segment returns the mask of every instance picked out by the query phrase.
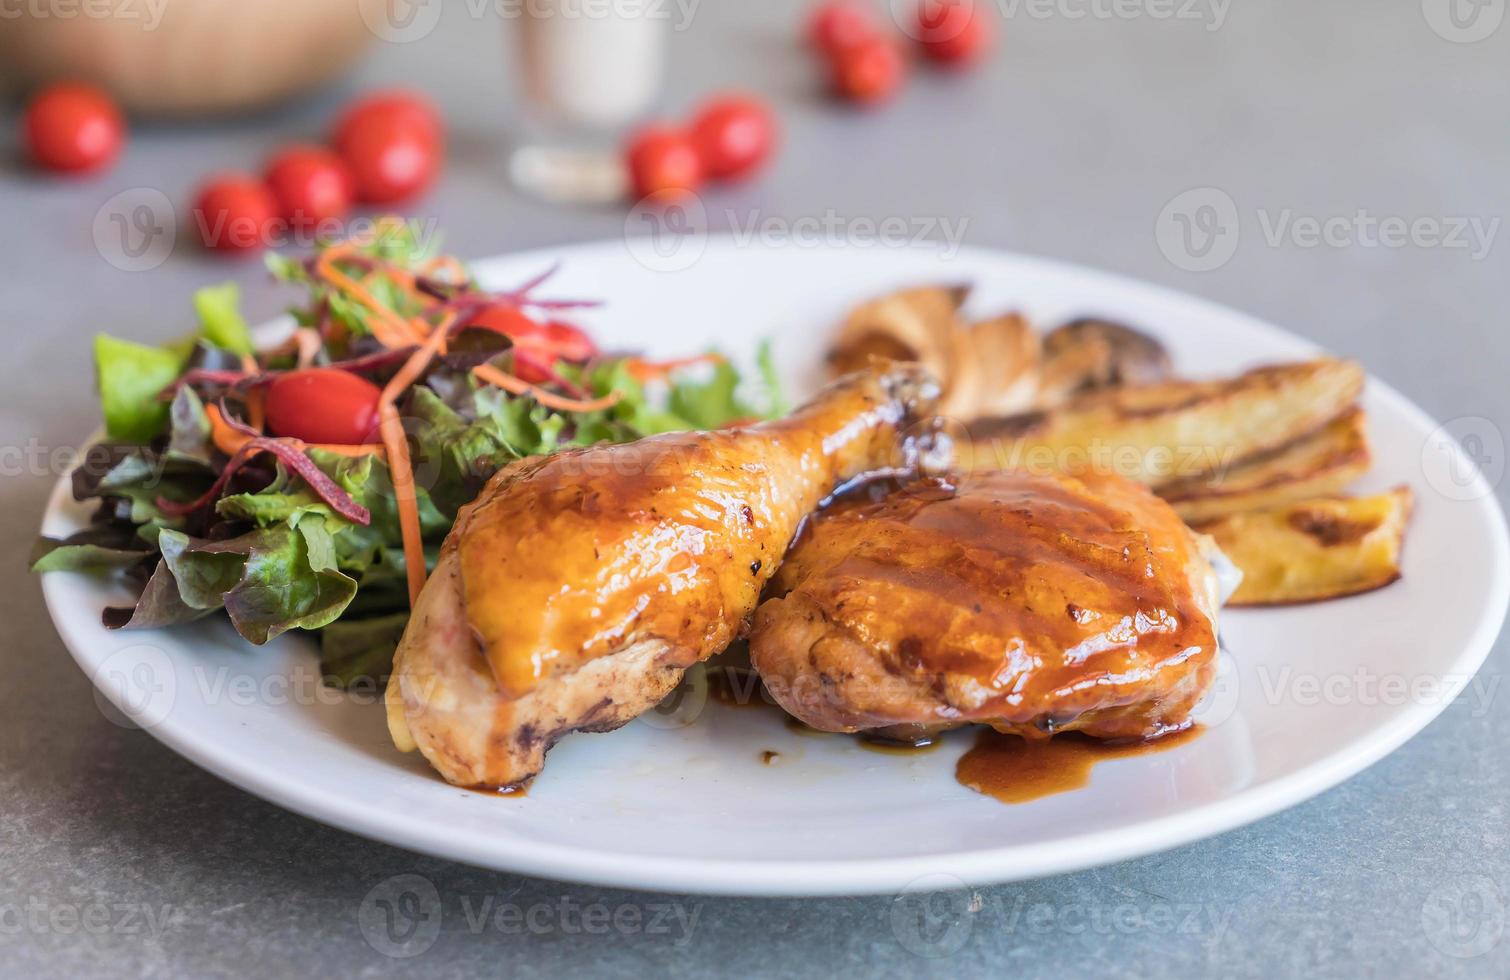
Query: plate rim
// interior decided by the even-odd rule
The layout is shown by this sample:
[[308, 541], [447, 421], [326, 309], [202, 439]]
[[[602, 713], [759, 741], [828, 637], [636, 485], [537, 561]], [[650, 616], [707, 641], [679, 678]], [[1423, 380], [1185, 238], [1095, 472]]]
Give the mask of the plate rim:
[[[407, 822], [399, 812], [353, 807], [338, 793], [268, 773], [239, 754], [174, 725], [171, 717], [146, 729], [153, 737], [200, 768], [271, 803], [337, 829], [405, 849], [481, 867], [561, 881], [666, 893], [753, 897], [813, 897], [897, 893], [925, 879], [952, 878], [967, 888], [1076, 872], [1190, 844], [1242, 827], [1304, 802], [1367, 769], [1423, 730], [1451, 701], [1408, 702], [1347, 747], [1269, 781], [1215, 801], [1127, 827], [1115, 827], [1037, 843], [904, 857], [803, 860], [700, 858], [619, 853], [608, 858], [601, 851], [534, 840], [495, 838], [486, 849], [448, 835], [446, 828]], [[1473, 678], [1489, 655], [1510, 610], [1510, 533], [1500, 503], [1475, 463], [1454, 443], [1452, 451], [1465, 461], [1489, 492], [1470, 502], [1493, 532], [1485, 612], [1445, 673]], [[1082, 264], [983, 246], [962, 246], [954, 257], [1009, 262], [1025, 269], [1084, 276], [1207, 311], [1226, 320], [1240, 320], [1263, 333], [1319, 350], [1321, 346], [1280, 326], [1202, 296]], [[41, 585], [49, 615], [67, 650], [92, 683], [96, 680], [78, 615], [62, 607], [60, 578], [44, 574]], [[627, 256], [625, 239], [597, 239], [497, 254], [468, 263], [472, 268], [616, 249]], [[1370, 374], [1369, 391], [1425, 431], [1435, 431], [1440, 423], [1392, 386]], [[71, 498], [70, 473], [64, 473], [49, 494], [42, 524], [48, 523]], [[789, 249], [797, 246], [739, 245], [731, 234], [710, 235], [704, 248]], [[115, 703], [111, 686], [95, 684], [95, 689]], [[934, 253], [934, 249], [908, 245], [892, 250]]]

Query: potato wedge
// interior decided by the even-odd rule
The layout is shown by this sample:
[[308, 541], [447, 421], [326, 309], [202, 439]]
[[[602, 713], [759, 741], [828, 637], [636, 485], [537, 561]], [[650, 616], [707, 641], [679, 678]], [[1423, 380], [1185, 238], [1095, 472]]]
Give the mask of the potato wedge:
[[1226, 470], [1162, 485], [1157, 492], [1190, 524], [1215, 520], [1230, 514], [1272, 508], [1303, 499], [1337, 494], [1367, 471], [1372, 459], [1365, 428], [1365, 413], [1356, 406], [1322, 428], [1279, 449], [1244, 461]]
[[1057, 408], [1004, 418], [978, 420], [967, 425], [968, 436], [956, 450], [956, 463], [965, 470], [1013, 468], [1110, 471], [1154, 487], [1182, 479], [1220, 471], [1262, 453], [1272, 451], [1322, 427], [1351, 407], [1361, 393], [1365, 375], [1357, 363], [1333, 359], [1257, 368], [1231, 379], [1212, 381], [1175, 381], [1140, 387], [1117, 388], [1084, 396]]
[[1313, 602], [1371, 591], [1387, 585], [1399, 578], [1404, 533], [1414, 501], [1410, 488], [1401, 487], [1381, 495], [1356, 498], [1315, 498], [1264, 511], [1232, 515], [1197, 528], [1213, 537], [1226, 555], [1244, 572], [1244, 579], [1228, 604], [1236, 606], [1258, 606]]

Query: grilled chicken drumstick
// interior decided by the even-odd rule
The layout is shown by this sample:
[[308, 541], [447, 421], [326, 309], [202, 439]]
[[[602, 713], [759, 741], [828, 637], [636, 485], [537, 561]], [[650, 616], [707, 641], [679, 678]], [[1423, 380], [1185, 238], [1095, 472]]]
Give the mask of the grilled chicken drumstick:
[[1224, 584], [1214, 567], [1228, 564], [1208, 538], [1189, 531], [1167, 504], [1142, 487], [1115, 476], [1068, 476], [1003, 471], [970, 476], [957, 488], [941, 481], [917, 481], [881, 496], [858, 491], [816, 515], [783, 564], [755, 618], [750, 657], [772, 695], [789, 712], [813, 728], [842, 732], [865, 731], [910, 742], [972, 722], [1032, 738], [1072, 729], [1105, 739], [1150, 738], [1181, 728], [1213, 680], [1217, 656], [1216, 617]]
[[902, 427], [932, 410], [938, 386], [916, 365], [887, 365], [839, 380], [785, 419], [732, 430], [667, 434], [624, 445], [601, 445], [518, 461], [495, 475], [446, 538], [436, 570], [421, 593], [397, 652], [387, 697], [390, 732], [400, 749], [418, 748], [449, 782], [471, 786], [503, 787], [519, 784], [539, 772], [548, 748], [567, 731], [612, 731], [656, 704], [678, 684], [686, 668], [722, 650], [746, 629], [760, 595], [802, 521], [836, 485], [870, 471], [898, 464]]

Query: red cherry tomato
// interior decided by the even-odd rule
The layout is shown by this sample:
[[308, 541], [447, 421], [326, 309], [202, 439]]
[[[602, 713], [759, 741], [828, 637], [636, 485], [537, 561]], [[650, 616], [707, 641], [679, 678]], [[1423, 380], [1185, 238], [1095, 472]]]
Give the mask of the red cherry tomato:
[[261, 250], [269, 245], [275, 231], [279, 212], [277, 200], [267, 186], [252, 176], [241, 174], [222, 174], [201, 185], [193, 206], [193, 223], [202, 243], [209, 249], [228, 252], [245, 252]]
[[291, 437], [314, 443], [353, 445], [366, 444], [375, 440], [381, 391], [375, 384], [354, 374], [335, 368], [309, 368], [280, 374], [268, 385], [266, 399], [266, 416], [268, 427], [274, 434]]
[[24, 123], [25, 139], [30, 155], [37, 164], [52, 171], [66, 173], [81, 173], [99, 169], [109, 164], [118, 156], [125, 138], [125, 125], [119, 110], [109, 96], [98, 88], [80, 83], [60, 83], [45, 88], [32, 99], [25, 112]]
[[374, 120], [395, 121], [427, 131], [438, 143], [444, 140], [444, 126], [439, 112], [429, 100], [418, 93], [400, 89], [391, 89], [372, 92], [348, 104], [338, 118], [333, 130], [332, 143], [338, 148], [357, 130], [373, 124]]
[[703, 108], [692, 122], [692, 137], [697, 147], [703, 169], [710, 177], [728, 179], [748, 176], [760, 167], [772, 153], [776, 139], [776, 125], [772, 114], [762, 102], [750, 96], [730, 95], [711, 100]]
[[836, 92], [845, 98], [861, 104], [878, 104], [888, 100], [896, 94], [904, 78], [905, 64], [895, 44], [889, 38], [873, 37], [856, 43], [833, 55], [831, 64], [833, 85]]
[[554, 375], [554, 364], [556, 359], [549, 353], [526, 346], [520, 346], [513, 349], [512, 354], [513, 362], [512, 373], [521, 380], [531, 384], [541, 384], [551, 380]]
[[295, 144], [280, 151], [269, 164], [266, 174], [266, 182], [280, 204], [282, 216], [299, 228], [309, 229], [329, 220], [344, 218], [351, 210], [353, 193], [351, 174], [343, 161], [333, 153], [321, 147]]
[[517, 344], [526, 344], [532, 346], [542, 346], [546, 345], [547, 331], [545, 325], [533, 319], [511, 304], [501, 303], [486, 308], [474, 316], [468, 325], [494, 331], [506, 335]]
[[597, 346], [587, 333], [574, 325], [561, 321], [549, 321], [545, 326], [545, 336], [551, 348], [560, 358], [574, 362], [586, 361], [598, 353]]
[[976, 61], [989, 50], [993, 35], [992, 22], [977, 0], [922, 0], [918, 10], [917, 36], [921, 49], [925, 56], [942, 65], [962, 67]]
[[636, 132], [626, 146], [625, 155], [635, 198], [642, 198], [661, 192], [677, 194], [694, 192], [703, 180], [703, 165], [693, 141], [685, 131], [664, 125], [650, 125]]
[[368, 203], [391, 203], [412, 197], [427, 189], [439, 172], [444, 157], [443, 132], [438, 116], [428, 103], [416, 96], [403, 93], [384, 93], [358, 101], [344, 113], [335, 127], [333, 142], [335, 148], [350, 170], [358, 199]]
[[830, 56], [856, 43], [879, 34], [878, 29], [868, 9], [851, 0], [827, 0], [813, 9], [808, 21], [808, 36], [810, 43], [826, 55]]

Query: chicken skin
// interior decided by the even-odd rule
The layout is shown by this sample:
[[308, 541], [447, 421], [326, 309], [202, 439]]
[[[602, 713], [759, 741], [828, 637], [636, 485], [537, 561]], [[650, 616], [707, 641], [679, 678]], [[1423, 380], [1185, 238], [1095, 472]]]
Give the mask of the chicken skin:
[[854, 492], [816, 515], [793, 546], [757, 613], [750, 641], [751, 661], [780, 706], [813, 728], [915, 741], [964, 724], [985, 723], [1005, 733], [1040, 738], [1068, 729], [1115, 740], [1150, 738], [1182, 728], [1214, 679], [1219, 582], [1210, 559], [1221, 558], [1211, 543], [1187, 529], [1170, 507], [1146, 489], [1114, 476], [1073, 477], [1002, 471], [972, 475], [958, 488], [938, 479]]
[[904, 428], [933, 409], [938, 386], [917, 366], [886, 366], [839, 380], [787, 418], [739, 429], [666, 434], [623, 445], [602, 445], [519, 461], [495, 475], [475, 501], [464, 509], [443, 546], [438, 566], [419, 597], [398, 650], [387, 696], [390, 732], [400, 749], [418, 748], [446, 779], [460, 785], [498, 787], [519, 785], [540, 770], [547, 749], [567, 731], [611, 731], [655, 705], [678, 684], [686, 668], [720, 651], [746, 630], [761, 593], [804, 518], [839, 484], [880, 468], [906, 466]]

